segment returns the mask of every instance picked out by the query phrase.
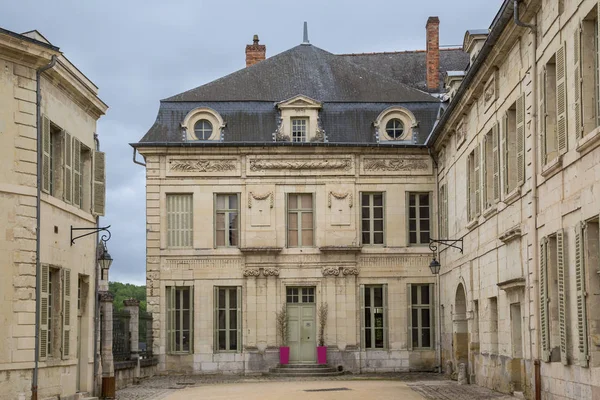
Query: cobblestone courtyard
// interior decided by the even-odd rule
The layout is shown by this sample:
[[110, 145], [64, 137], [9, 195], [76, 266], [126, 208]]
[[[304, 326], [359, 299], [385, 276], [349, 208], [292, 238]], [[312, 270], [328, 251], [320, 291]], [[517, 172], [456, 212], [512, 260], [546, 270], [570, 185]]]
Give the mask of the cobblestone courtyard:
[[[321, 399], [356, 398], [351, 395], [359, 395], [361, 391], [369, 390], [369, 398], [389, 398], [392, 389], [404, 398], [436, 400], [505, 400], [515, 398], [473, 385], [459, 385], [436, 374], [418, 373], [403, 373], [401, 374], [377, 374], [347, 375], [331, 378], [287, 378], [263, 376], [253, 377], [218, 375], [207, 376], [197, 375], [160, 376], [145, 380], [140, 383], [117, 392], [117, 400], [162, 400], [193, 399], [197, 395], [202, 398], [215, 398], [224, 399], [237, 397], [223, 395], [237, 388], [231, 384], [242, 384], [246, 400], [265, 398], [265, 390], [275, 382], [290, 382], [286, 387], [291, 391], [302, 392], [302, 399]], [[371, 384], [375, 381], [387, 382], [373, 389]], [[327, 389], [316, 393], [305, 390]], [[295, 397], [286, 395], [286, 400], [291, 400]]]

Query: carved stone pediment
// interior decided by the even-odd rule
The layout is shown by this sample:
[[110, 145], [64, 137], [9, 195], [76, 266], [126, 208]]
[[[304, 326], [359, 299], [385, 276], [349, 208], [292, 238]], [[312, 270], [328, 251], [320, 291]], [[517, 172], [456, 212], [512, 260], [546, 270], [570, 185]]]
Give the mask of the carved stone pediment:
[[277, 107], [280, 109], [285, 108], [321, 108], [322, 103], [316, 100], [304, 95], [299, 94], [289, 99], [277, 103]]

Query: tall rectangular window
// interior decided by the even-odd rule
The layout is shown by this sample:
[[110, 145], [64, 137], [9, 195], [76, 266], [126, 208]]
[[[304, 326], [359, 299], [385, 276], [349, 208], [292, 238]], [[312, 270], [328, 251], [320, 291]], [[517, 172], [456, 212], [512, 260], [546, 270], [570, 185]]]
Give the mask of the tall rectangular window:
[[578, 139], [584, 136], [592, 131], [600, 125], [599, 116], [600, 107], [599, 90], [598, 51], [598, 10], [596, 5], [590, 12], [581, 22], [574, 34], [574, 83], [575, 89], [574, 93], [573, 110], [575, 115], [576, 135]]
[[433, 285], [425, 284], [427, 285], [410, 285], [410, 295], [411, 319], [410, 324], [411, 328], [412, 348], [431, 348], [433, 345], [433, 297], [432, 289]]
[[193, 287], [187, 286], [181, 287], [177, 286], [166, 287], [167, 330], [167, 341], [168, 351], [172, 353], [189, 353], [192, 351], [193, 319]]
[[544, 139], [543, 148], [545, 156], [543, 162], [547, 163], [558, 156], [558, 150], [556, 132], [556, 61], [554, 56], [545, 66], [544, 79], [541, 84], [543, 89], [545, 90], [543, 100], [544, 111], [541, 115], [541, 119], [544, 125]]
[[440, 206], [439, 204], [440, 216], [440, 225], [439, 234], [441, 238], [447, 238], [449, 234], [449, 229], [448, 206], [448, 188], [447, 184], [443, 184], [440, 188], [439, 196], [439, 200]]
[[484, 160], [483, 164], [484, 170], [484, 197], [485, 209], [486, 209], [494, 205], [499, 198], [499, 155], [498, 126], [496, 125], [485, 135], [484, 146]]
[[372, 349], [385, 348], [387, 340], [387, 285], [361, 285], [361, 304], [362, 340], [363, 348]]
[[383, 193], [361, 193], [362, 231], [362, 244], [366, 245], [383, 244], [384, 242], [384, 197]]
[[409, 208], [408, 206], [409, 222], [409, 243], [412, 245], [422, 245], [429, 244], [431, 223], [430, 204], [430, 193], [409, 193], [408, 198]]
[[306, 142], [307, 134], [308, 122], [308, 118], [291, 118], [291, 122], [292, 142]]
[[236, 194], [216, 194], [216, 214], [215, 218], [216, 222], [216, 230], [215, 234], [217, 247], [237, 247], [239, 244], [239, 196]]
[[57, 126], [51, 123], [50, 128], [50, 136], [49, 134], [50, 142], [50, 178], [49, 182], [50, 186], [50, 194], [56, 197], [62, 196], [63, 184], [63, 162], [64, 152], [63, 150], [65, 142], [62, 130]]
[[490, 297], [489, 300], [489, 319], [488, 319], [490, 336], [489, 341], [490, 349], [490, 354], [498, 354], [498, 332], [499, 328], [498, 321], [498, 306], [497, 297]]
[[313, 194], [309, 193], [304, 193], [300, 194], [290, 193], [288, 196], [288, 218], [287, 222], [288, 236], [288, 247], [307, 247], [314, 246]]
[[540, 81], [540, 119], [541, 133], [543, 138], [542, 149], [542, 160], [544, 164], [551, 162], [559, 156], [567, 151], [567, 108], [566, 65], [565, 46], [559, 48], [556, 52], [543, 68], [542, 75]]
[[503, 169], [504, 175], [504, 193], [511, 193], [517, 186], [518, 179], [517, 172], [517, 110], [517, 103], [515, 102], [510, 106], [505, 115], [504, 121], [503, 144], [503, 159], [504, 165]]
[[215, 287], [215, 328], [216, 348], [220, 351], [241, 351], [241, 337], [242, 333], [241, 324], [241, 287]]
[[467, 162], [467, 179], [468, 213], [469, 221], [473, 221], [480, 215], [481, 209], [481, 190], [480, 163], [481, 145], [479, 145], [469, 154]]
[[166, 194], [167, 212], [167, 247], [192, 247], [193, 243], [193, 194]]

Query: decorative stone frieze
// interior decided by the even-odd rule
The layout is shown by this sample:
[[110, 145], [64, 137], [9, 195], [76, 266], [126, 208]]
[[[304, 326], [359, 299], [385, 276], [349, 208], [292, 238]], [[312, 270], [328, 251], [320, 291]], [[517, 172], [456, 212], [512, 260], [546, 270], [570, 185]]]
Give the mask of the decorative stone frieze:
[[243, 272], [243, 276], [246, 277], [256, 277], [260, 276], [260, 269], [252, 269], [248, 268], [250, 269], [245, 269]]
[[171, 160], [169, 168], [171, 172], [219, 172], [236, 171], [236, 163], [232, 160], [221, 160], [197, 159], [199, 160], [192, 159], [188, 160]]
[[346, 159], [313, 160], [275, 160], [251, 159], [249, 163], [251, 171], [280, 170], [284, 169], [291, 170], [349, 170], [352, 166], [352, 159]]
[[354, 267], [346, 267], [342, 269], [342, 272], [344, 276], [353, 275], [358, 276], [359, 274], [359, 269]]
[[322, 269], [322, 272], [323, 276], [338, 276], [340, 275], [340, 271], [339, 268], [330, 267], [326, 267]]
[[215, 269], [230, 268], [240, 268], [242, 265], [240, 258], [195, 258], [193, 259], [167, 259], [165, 263], [162, 267], [163, 270], [190, 270], [198, 268], [211, 268]]
[[363, 161], [363, 166], [365, 171], [386, 171], [384, 172], [394, 171], [429, 170], [429, 164], [426, 159], [418, 158], [408, 159], [404, 158], [392, 159], [377, 159], [365, 158]]
[[330, 191], [328, 195], [328, 207], [331, 208], [332, 204], [332, 196], [338, 200], [342, 200], [348, 198], [349, 203], [349, 207], [352, 208], [353, 206], [353, 197], [352, 193], [348, 192], [344, 193], [339, 193], [331, 191]]
[[262, 271], [263, 275], [267, 277], [270, 276], [279, 276], [280, 272], [278, 268], [264, 268]]

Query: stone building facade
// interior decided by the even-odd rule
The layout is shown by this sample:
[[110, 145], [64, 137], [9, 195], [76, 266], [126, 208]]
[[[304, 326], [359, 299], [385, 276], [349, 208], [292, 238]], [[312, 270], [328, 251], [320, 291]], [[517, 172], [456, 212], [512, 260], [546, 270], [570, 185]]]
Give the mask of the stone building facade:
[[[148, 309], [154, 316], [154, 353], [159, 356], [159, 370], [201, 373], [263, 373], [278, 364], [281, 339], [276, 323], [277, 313], [286, 308], [291, 363], [316, 363], [317, 333], [321, 325], [317, 311], [326, 304], [329, 311], [324, 330], [329, 364], [351, 372], [429, 370], [437, 368], [434, 288], [435, 278], [430, 271], [429, 237], [436, 229], [434, 164], [422, 142], [431, 131], [440, 107], [440, 70], [465, 69], [469, 58], [461, 49], [439, 50], [437, 31], [439, 22], [435, 17], [428, 22], [432, 55], [421, 52], [334, 55], [307, 43], [255, 63], [257, 37], [251, 47], [251, 66], [220, 79], [162, 101], [156, 122], [134, 148], [144, 157], [147, 177], [147, 279]], [[405, 73], [395, 68], [397, 62], [406, 66]], [[427, 94], [428, 81], [435, 93]]]
[[[598, 1], [579, 1], [528, 0], [515, 2], [505, 1], [488, 31], [467, 31], [464, 48], [470, 53], [471, 63], [466, 72], [449, 75], [453, 96], [428, 142], [437, 161], [436, 169], [441, 238], [463, 239], [464, 253], [448, 248], [438, 254], [441, 265], [442, 356], [455, 370], [460, 363], [467, 363], [471, 382], [504, 392], [523, 392], [527, 398], [600, 399], [600, 367], [598, 309], [600, 289], [599, 274], [600, 266], [598, 229], [600, 174], [598, 68]], [[538, 372], [541, 379], [537, 388], [535, 377]]]
[[[94, 354], [94, 330], [96, 270], [96, 242], [94, 236], [83, 238], [71, 245], [70, 227], [95, 227], [98, 215], [104, 214], [104, 154], [97, 151], [96, 122], [108, 107], [98, 98], [97, 87], [37, 31], [20, 34], [0, 29], [0, 219], [2, 230], [0, 242], [0, 338], [0, 400], [32, 397], [34, 371], [37, 367], [37, 398], [69, 398], [79, 392], [93, 392]], [[39, 284], [40, 297], [36, 299], [36, 288]], [[38, 172], [41, 185], [38, 192]]]

